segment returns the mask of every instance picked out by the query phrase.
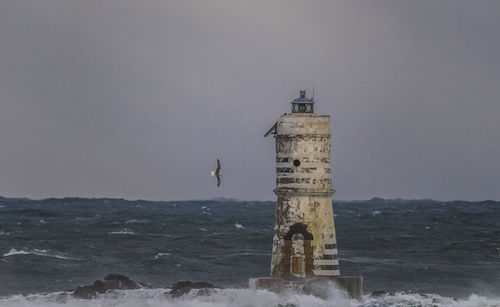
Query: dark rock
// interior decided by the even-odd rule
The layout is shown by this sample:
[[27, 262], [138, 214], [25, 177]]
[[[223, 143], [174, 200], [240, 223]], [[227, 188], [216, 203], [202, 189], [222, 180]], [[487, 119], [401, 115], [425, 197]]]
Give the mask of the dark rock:
[[97, 293], [105, 293], [109, 290], [119, 289], [120, 290], [140, 289], [143, 286], [124, 275], [118, 274], [109, 274], [102, 280], [96, 280], [92, 285], [84, 286], [80, 286], [76, 288], [73, 292], [73, 296], [79, 298], [86, 299], [90, 299], [96, 297]]
[[126, 276], [125, 275], [117, 274], [108, 274], [108, 275], [104, 277], [104, 281], [106, 290], [111, 289], [136, 289], [141, 288], [139, 284], [134, 281], [133, 281]]
[[170, 286], [171, 290], [168, 294], [169, 296], [174, 297], [179, 297], [190, 292], [193, 289], [201, 289], [198, 293], [198, 295], [209, 295], [210, 293], [211, 292], [207, 289], [214, 289], [219, 288], [210, 283], [204, 282], [194, 282], [194, 283], [190, 281], [179, 281]]
[[104, 281], [100, 280], [96, 280], [92, 286], [96, 292], [101, 293], [105, 293], [107, 289], [106, 287], [106, 283]]

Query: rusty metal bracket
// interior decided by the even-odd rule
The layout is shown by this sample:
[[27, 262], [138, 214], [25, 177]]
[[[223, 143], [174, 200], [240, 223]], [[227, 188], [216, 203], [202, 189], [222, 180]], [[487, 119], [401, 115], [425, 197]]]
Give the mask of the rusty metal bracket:
[[265, 133], [264, 137], [266, 137], [270, 135], [271, 134], [276, 134], [276, 130], [278, 122], [277, 122]]

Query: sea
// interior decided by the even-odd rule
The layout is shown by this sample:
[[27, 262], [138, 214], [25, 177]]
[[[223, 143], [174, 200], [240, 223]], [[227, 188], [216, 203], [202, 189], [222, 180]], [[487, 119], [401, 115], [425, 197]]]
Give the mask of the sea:
[[[253, 306], [286, 307], [311, 306], [500, 306], [500, 201], [440, 201], [424, 199], [411, 200], [375, 198], [363, 201], [333, 201], [341, 275], [362, 275], [364, 279], [364, 297], [359, 300], [352, 299], [332, 284], [326, 296], [321, 298], [291, 291], [278, 294], [249, 287], [249, 278], [269, 276], [276, 202], [241, 201], [228, 199], [185, 201], [164, 201], [70, 198], [34, 200], [21, 198], [0, 198], [0, 306], [197, 306]], [[148, 285], [145, 289], [111, 291], [89, 300], [59, 295], [80, 285], [88, 285], [110, 273], [122, 274]], [[183, 280], [208, 282], [223, 287], [205, 295], [191, 293], [172, 299], [168, 294], [170, 284]]]

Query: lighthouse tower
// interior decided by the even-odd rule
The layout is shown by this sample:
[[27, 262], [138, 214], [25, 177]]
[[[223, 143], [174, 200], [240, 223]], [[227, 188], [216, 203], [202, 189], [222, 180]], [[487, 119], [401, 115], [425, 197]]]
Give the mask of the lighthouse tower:
[[332, 282], [358, 300], [362, 295], [362, 276], [340, 276], [337, 246], [331, 197], [336, 192], [332, 189], [330, 115], [318, 115], [314, 113], [314, 99], [306, 97], [306, 91], [300, 91], [300, 97], [292, 101], [292, 113], [282, 115], [279, 119], [267, 132], [265, 136], [274, 135], [276, 140], [276, 187], [274, 191], [278, 198], [277, 200], [271, 264], [271, 277], [252, 278], [249, 282], [251, 286], [278, 292], [290, 288], [314, 295], [320, 295], [324, 287], [316, 285], [324, 283], [328, 284]]
[[292, 101], [292, 114], [283, 114], [273, 127], [265, 135], [274, 134], [276, 141], [276, 187], [274, 191], [278, 198], [277, 201], [271, 265], [271, 276], [280, 278], [332, 276], [340, 275], [331, 197], [335, 191], [332, 189], [331, 168], [331, 148], [330, 115], [318, 115], [314, 113], [314, 100], [306, 97], [305, 91], [300, 91], [300, 97]]

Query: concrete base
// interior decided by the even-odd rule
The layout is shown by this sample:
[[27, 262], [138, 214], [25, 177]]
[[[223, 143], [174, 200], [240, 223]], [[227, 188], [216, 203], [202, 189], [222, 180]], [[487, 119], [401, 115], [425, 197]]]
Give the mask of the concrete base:
[[362, 298], [362, 286], [363, 280], [362, 276], [338, 276], [336, 277], [332, 276], [330, 277], [296, 278], [292, 279], [288, 279], [268, 277], [250, 279], [249, 283], [249, 287], [257, 289], [264, 289], [270, 291], [279, 293], [287, 289], [292, 289], [299, 292], [314, 295], [320, 297], [324, 297], [328, 296], [330, 292], [328, 288], [331, 281], [337, 287], [346, 291], [350, 297], [359, 300]]

